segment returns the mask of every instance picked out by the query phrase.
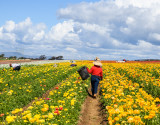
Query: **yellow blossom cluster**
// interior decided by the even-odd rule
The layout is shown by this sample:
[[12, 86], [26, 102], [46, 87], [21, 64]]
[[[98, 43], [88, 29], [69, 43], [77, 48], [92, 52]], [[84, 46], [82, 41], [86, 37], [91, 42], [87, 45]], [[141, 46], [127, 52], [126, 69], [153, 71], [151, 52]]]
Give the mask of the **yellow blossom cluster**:
[[[106, 74], [104, 79], [101, 83], [102, 99], [106, 105], [106, 109], [108, 113], [108, 120], [110, 125], [115, 124], [133, 124], [137, 125], [142, 124], [142, 125], [147, 124], [152, 124], [157, 123], [158, 125], [160, 120], [159, 117], [160, 113], [159, 111], [159, 107], [157, 107], [156, 102], [160, 102], [160, 98], [155, 98], [151, 95], [146, 92], [143, 88], [140, 88], [140, 84], [138, 83], [134, 83], [132, 79], [130, 79], [136, 76], [132, 75], [128, 76], [124, 73], [126, 73], [124, 69], [126, 69], [127, 65], [121, 64], [107, 64], [109, 65], [105, 65], [105, 69], [104, 74]], [[130, 69], [133, 71], [133, 68]]]

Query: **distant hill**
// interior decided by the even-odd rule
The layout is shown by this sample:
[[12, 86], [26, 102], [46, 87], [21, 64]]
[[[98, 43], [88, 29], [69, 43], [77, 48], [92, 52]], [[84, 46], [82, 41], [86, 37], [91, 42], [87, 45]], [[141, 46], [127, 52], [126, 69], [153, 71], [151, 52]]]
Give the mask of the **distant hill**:
[[4, 54], [4, 57], [16, 56], [17, 58], [21, 57], [32, 58], [37, 58], [37, 56], [34, 56], [24, 55], [18, 52], [0, 52], [0, 54]]
[[4, 54], [4, 57], [8, 57], [13, 56], [20, 57], [24, 56], [24, 55], [18, 52], [0, 52], [0, 54]]

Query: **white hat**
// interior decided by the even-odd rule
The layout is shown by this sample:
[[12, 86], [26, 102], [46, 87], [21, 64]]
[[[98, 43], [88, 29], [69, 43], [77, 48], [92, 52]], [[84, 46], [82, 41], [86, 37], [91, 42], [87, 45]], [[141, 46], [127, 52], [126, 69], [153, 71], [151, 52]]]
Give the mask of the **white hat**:
[[93, 63], [93, 64], [98, 66], [102, 66], [102, 64], [99, 58], [97, 57], [96, 57]]

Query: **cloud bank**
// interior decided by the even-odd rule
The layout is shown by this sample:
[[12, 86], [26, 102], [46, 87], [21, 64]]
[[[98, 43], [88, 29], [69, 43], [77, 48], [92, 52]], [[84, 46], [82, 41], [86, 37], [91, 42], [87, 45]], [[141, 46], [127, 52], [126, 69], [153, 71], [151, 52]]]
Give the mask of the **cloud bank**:
[[98, 2], [82, 2], [78, 4], [71, 5], [64, 8], [59, 9], [57, 13], [57, 17], [64, 20], [64, 21], [53, 26], [48, 30], [45, 24], [42, 23], [38, 24], [33, 24], [30, 18], [28, 16], [23, 22], [16, 23], [13, 21], [7, 21], [4, 25], [0, 27], [0, 50], [4, 52], [7, 51], [15, 51], [16, 49], [22, 51], [28, 55], [39, 55], [43, 54], [51, 56], [56, 56], [61, 55], [65, 58], [72, 59], [93, 59], [97, 56], [102, 59], [115, 60], [123, 59], [123, 58], [131, 60], [134, 59], [143, 59], [147, 58], [158, 59], [160, 55], [160, 7], [160, 0], [102, 0]]

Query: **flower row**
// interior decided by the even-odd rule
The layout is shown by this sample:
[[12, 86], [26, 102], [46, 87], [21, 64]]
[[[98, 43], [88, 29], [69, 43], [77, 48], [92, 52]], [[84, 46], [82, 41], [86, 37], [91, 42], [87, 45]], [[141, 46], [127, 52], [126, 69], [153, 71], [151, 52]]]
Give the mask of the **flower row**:
[[30, 102], [36, 97], [40, 97], [48, 90], [52, 88], [58, 83], [59, 83], [63, 80], [64, 80], [77, 70], [77, 68], [71, 67], [70, 68], [70, 63], [59, 63], [57, 67], [53, 67], [53, 64], [47, 64], [35, 66], [24, 66], [19, 72], [13, 71], [10, 69], [4, 69], [4, 71], [1, 71], [0, 78], [0, 111], [1, 117], [0, 115], [0, 120], [2, 120], [6, 117], [7, 113], [11, 111], [15, 108], [20, 108], [26, 105]]
[[12, 111], [6, 116], [6, 120], [1, 123], [4, 124], [27, 124], [25, 125], [32, 124], [50, 124], [54, 125], [65, 124], [77, 124], [77, 119], [78, 121], [80, 109], [83, 102], [87, 95], [85, 91], [85, 87], [89, 85], [86, 85], [90, 82], [88, 81], [83, 82], [80, 78], [78, 73], [75, 73], [65, 80], [58, 86], [49, 92], [49, 95], [45, 98], [38, 99], [38, 98], [22, 113], [18, 113], [23, 111], [22, 110], [21, 108], [17, 108]]
[[[110, 65], [105, 65], [105, 69], [104, 73], [106, 77], [105, 78], [101, 83], [101, 87], [102, 101], [106, 107], [106, 108], [108, 115], [108, 122], [110, 125], [114, 124], [117, 125], [136, 124], [134, 125], [141, 124], [146, 124], [151, 125], [155, 124], [160, 124], [160, 117], [159, 106], [156, 105], [157, 102], [160, 102], [160, 98], [154, 98], [141, 88], [139, 83], [136, 83], [126, 77], [125, 72], [124, 74], [120, 74], [118, 70], [116, 70], [121, 67], [123, 69], [126, 65], [121, 66], [123, 65], [120, 64], [108, 64]], [[132, 64], [133, 67], [136, 64]], [[129, 69], [127, 70], [131, 70], [133, 69]]]

